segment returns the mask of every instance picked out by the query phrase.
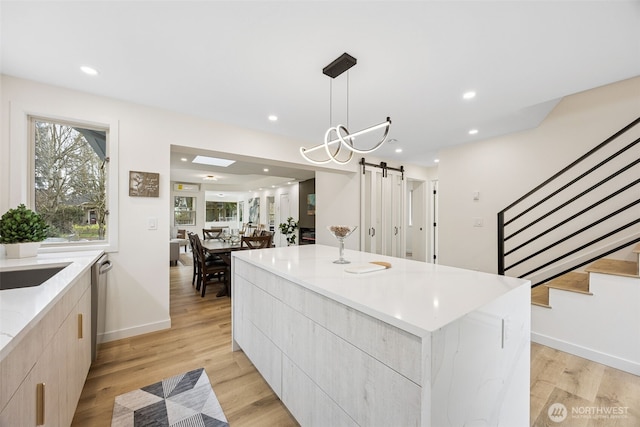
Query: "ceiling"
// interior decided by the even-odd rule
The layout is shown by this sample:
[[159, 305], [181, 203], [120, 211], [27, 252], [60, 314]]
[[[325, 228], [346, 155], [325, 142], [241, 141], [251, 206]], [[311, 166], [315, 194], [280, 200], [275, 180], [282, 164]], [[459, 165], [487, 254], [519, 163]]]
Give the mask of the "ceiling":
[[[345, 104], [349, 102], [349, 129], [354, 132], [392, 117], [391, 142], [375, 154], [393, 161], [431, 166], [441, 149], [532, 128], [538, 125], [563, 96], [640, 75], [640, 1], [341, 1], [118, 1], [0, 1], [1, 39], [1, 71], [5, 74], [197, 116], [298, 139], [308, 148], [323, 141], [331, 110], [334, 124], [347, 122]], [[357, 65], [349, 71], [349, 92], [346, 87], [346, 73], [333, 80], [321, 73], [323, 68], [345, 51], [357, 58]], [[90, 65], [100, 72], [92, 78], [79, 72], [80, 65]], [[462, 94], [473, 89], [477, 97], [464, 101]], [[295, 171], [279, 171], [289, 179]], [[273, 114], [279, 117], [274, 123], [266, 118]]]
[[[203, 183], [204, 188], [226, 196], [235, 195], [239, 192], [255, 191], [286, 186], [298, 182], [314, 178], [315, 172], [308, 168], [273, 163], [269, 164], [264, 162], [256, 163], [250, 159], [218, 152], [173, 145], [171, 151], [171, 180], [186, 183]], [[197, 155], [220, 159], [232, 160], [235, 162], [227, 167], [206, 165], [192, 162]], [[205, 176], [212, 176], [214, 180], [204, 181]]]

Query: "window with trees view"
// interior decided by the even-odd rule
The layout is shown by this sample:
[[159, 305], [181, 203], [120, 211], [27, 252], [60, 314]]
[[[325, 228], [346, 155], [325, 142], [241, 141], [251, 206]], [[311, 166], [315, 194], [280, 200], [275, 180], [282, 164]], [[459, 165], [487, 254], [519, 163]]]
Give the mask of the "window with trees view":
[[47, 242], [105, 241], [107, 234], [107, 219], [108, 211], [106, 190], [107, 186], [108, 160], [107, 153], [107, 131], [103, 129], [93, 129], [68, 123], [32, 118], [30, 122], [32, 127], [33, 136], [35, 192], [35, 211], [42, 215], [50, 226]]
[[237, 202], [226, 202], [206, 201], [206, 222], [235, 222], [237, 219]]

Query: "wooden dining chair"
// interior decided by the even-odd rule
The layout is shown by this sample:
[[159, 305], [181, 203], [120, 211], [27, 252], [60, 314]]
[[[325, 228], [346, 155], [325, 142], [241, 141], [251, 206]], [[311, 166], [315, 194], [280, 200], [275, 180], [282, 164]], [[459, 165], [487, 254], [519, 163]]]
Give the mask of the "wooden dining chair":
[[246, 247], [250, 249], [258, 249], [267, 248], [271, 247], [272, 235], [268, 234], [269, 235], [257, 236], [243, 236], [241, 240], [241, 247]]
[[223, 233], [224, 229], [223, 227], [212, 227], [214, 228], [207, 229], [203, 229], [203, 238], [206, 240], [212, 239], [216, 239], [220, 238], [221, 234]]
[[196, 289], [201, 292], [201, 297], [205, 296], [207, 285], [209, 285], [222, 282], [226, 290], [228, 288], [227, 283], [229, 279], [229, 266], [224, 260], [219, 257], [210, 256], [202, 244], [198, 235], [194, 234], [193, 240], [195, 247], [195, 251], [199, 266]]
[[192, 286], [195, 286], [196, 280], [199, 274], [199, 259], [197, 251], [197, 247], [194, 241], [194, 236], [198, 238], [197, 234], [189, 232], [187, 236], [188, 236], [189, 242], [191, 248], [193, 260], [193, 267]]

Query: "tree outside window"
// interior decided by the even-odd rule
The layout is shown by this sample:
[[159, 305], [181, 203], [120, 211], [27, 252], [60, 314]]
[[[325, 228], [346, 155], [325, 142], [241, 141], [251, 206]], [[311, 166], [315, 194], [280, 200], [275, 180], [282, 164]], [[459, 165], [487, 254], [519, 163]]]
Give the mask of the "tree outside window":
[[226, 202], [206, 201], [206, 222], [236, 222], [237, 220], [238, 205], [237, 202]]
[[107, 177], [106, 130], [87, 129], [69, 124], [37, 119], [32, 119], [34, 146], [35, 209], [50, 226], [48, 241], [105, 241], [108, 210], [107, 206], [106, 187]]
[[174, 196], [174, 226], [187, 225], [192, 226], [196, 224], [195, 197]]

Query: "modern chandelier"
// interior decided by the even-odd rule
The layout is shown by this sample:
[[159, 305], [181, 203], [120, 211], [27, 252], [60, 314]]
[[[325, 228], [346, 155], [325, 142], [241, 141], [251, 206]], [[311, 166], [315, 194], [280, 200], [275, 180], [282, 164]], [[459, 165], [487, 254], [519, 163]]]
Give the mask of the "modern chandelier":
[[[300, 146], [300, 154], [309, 162], [315, 164], [324, 164], [332, 162], [343, 165], [348, 163], [353, 157], [353, 153], [363, 154], [367, 154], [376, 150], [383, 145], [388, 136], [391, 123], [391, 119], [388, 116], [385, 121], [378, 124], [350, 134], [348, 128], [341, 124], [329, 127], [325, 134], [323, 143], [308, 149]], [[339, 57], [328, 65], [321, 72], [333, 79], [353, 67], [357, 63], [357, 59], [346, 53]], [[380, 141], [371, 148], [365, 149], [359, 149], [354, 146], [354, 140], [357, 137], [378, 129], [384, 129], [384, 133]], [[328, 158], [319, 160], [313, 159], [306, 154], [324, 150]], [[347, 127], [348, 125], [348, 76], [347, 72]], [[330, 121], [331, 123], [332, 108], [330, 100]], [[346, 157], [340, 153], [347, 153]]]

